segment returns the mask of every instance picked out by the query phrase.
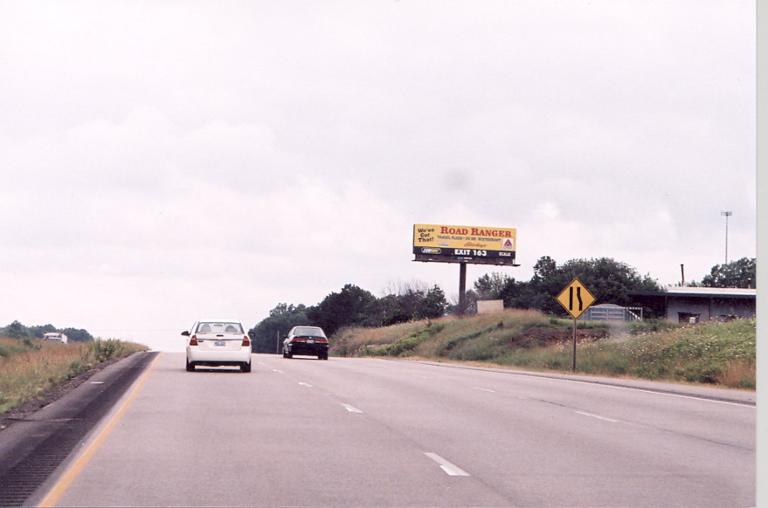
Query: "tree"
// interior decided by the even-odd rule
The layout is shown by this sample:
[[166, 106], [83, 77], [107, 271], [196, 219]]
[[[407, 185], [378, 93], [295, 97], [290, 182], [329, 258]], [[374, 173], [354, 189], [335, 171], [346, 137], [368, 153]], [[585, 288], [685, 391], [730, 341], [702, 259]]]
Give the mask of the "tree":
[[43, 338], [44, 334], [51, 332], [55, 332], [58, 330], [51, 324], [33, 326], [29, 327], [29, 333], [36, 338]]
[[[472, 289], [470, 289], [465, 292], [465, 302], [464, 315], [473, 315], [477, 313], [477, 307], [478, 293]], [[459, 310], [459, 304], [458, 300], [452, 299], [452, 303], [448, 306], [446, 312], [450, 314], [458, 314]]]
[[706, 287], [733, 288], [750, 288], [755, 287], [756, 279], [756, 258], [744, 258], [725, 264], [712, 266], [710, 274], [702, 279], [701, 284]]
[[534, 274], [529, 282], [516, 282], [512, 279], [498, 292], [498, 296], [503, 298], [507, 307], [530, 308], [538, 309], [549, 313], [562, 314], [563, 310], [554, 298], [574, 277], [578, 277], [598, 299], [598, 303], [613, 303], [626, 306], [632, 305], [634, 301], [630, 293], [634, 291], [661, 291], [659, 285], [647, 275], [640, 276], [635, 269], [626, 264], [610, 258], [582, 259], [572, 259], [559, 266], [550, 256], [541, 256], [534, 266]]
[[550, 256], [543, 256], [539, 258], [534, 266], [534, 274], [532, 280], [543, 280], [555, 276], [557, 271], [557, 264]]
[[77, 342], [88, 341], [92, 341], [93, 337], [87, 330], [83, 329], [69, 328], [59, 329], [51, 324], [42, 325], [38, 325], [27, 327], [16, 320], [5, 328], [0, 330], [9, 337], [16, 338], [42, 338], [45, 332], [60, 332], [66, 334], [69, 341]]
[[5, 328], [5, 332], [8, 337], [15, 338], [20, 338], [29, 336], [27, 328], [17, 320], [15, 320]]
[[443, 291], [437, 284], [427, 291], [422, 300], [417, 312], [419, 318], [435, 318], [442, 317], [445, 313], [448, 304]]
[[294, 326], [311, 324], [307, 315], [307, 307], [302, 304], [297, 305], [280, 303], [269, 311], [269, 316], [258, 323], [254, 328], [250, 329], [248, 333], [252, 342], [252, 351], [262, 353], [277, 353], [282, 342], [282, 338], [286, 336], [289, 330]]
[[647, 275], [641, 277], [634, 268], [622, 262], [617, 261], [611, 258], [598, 258], [596, 259], [574, 259], [568, 261], [558, 268], [547, 278], [542, 280], [550, 299], [544, 303], [544, 310], [551, 312], [562, 312], [561, 306], [551, 298], [558, 294], [574, 277], [578, 277], [596, 297], [599, 303], [612, 303], [624, 306], [629, 306], [633, 304], [633, 298], [628, 294], [632, 291], [661, 291], [659, 285]]
[[373, 294], [352, 284], [346, 284], [338, 294], [334, 292], [326, 296], [319, 304], [308, 311], [308, 317], [315, 323], [323, 328], [329, 336], [343, 326], [356, 325], [370, 326], [376, 323], [371, 319], [375, 306], [376, 299]]
[[69, 341], [76, 342], [85, 342], [94, 340], [93, 336], [85, 329], [66, 328], [60, 331], [66, 335], [67, 335]]
[[474, 284], [474, 288], [481, 299], [500, 299], [502, 294], [506, 288], [514, 279], [508, 275], [496, 272], [492, 272], [494, 273], [482, 275]]

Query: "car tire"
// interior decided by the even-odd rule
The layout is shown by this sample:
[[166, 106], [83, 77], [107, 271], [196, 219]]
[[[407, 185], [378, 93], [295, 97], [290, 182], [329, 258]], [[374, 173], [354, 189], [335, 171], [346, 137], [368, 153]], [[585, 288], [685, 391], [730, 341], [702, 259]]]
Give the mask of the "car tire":
[[322, 360], [328, 360], [328, 355], [327, 353], [322, 356]]
[[241, 372], [246, 373], [252, 372], [251, 371], [251, 362], [245, 362], [241, 364], [240, 368]]
[[283, 358], [288, 358], [287, 354], [285, 350], [283, 350], [282, 354]]
[[186, 363], [186, 371], [189, 372], [194, 372], [195, 370], [194, 364], [189, 362], [189, 360], [187, 360]]
[[286, 353], [286, 358], [291, 359], [293, 357], [292, 353], [288, 352], [290, 353]]

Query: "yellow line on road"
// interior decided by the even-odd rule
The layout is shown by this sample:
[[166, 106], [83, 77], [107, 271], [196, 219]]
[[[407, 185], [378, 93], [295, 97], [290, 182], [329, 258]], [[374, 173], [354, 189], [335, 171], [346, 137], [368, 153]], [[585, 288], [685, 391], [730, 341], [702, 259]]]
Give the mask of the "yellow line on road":
[[145, 384], [155, 364], [162, 353], [159, 353], [146, 370], [136, 382], [129, 393], [124, 399], [122, 403], [100, 430], [84, 451], [66, 470], [38, 505], [38, 507], [51, 507], [56, 506], [61, 497], [90, 461], [112, 431], [120, 421]]

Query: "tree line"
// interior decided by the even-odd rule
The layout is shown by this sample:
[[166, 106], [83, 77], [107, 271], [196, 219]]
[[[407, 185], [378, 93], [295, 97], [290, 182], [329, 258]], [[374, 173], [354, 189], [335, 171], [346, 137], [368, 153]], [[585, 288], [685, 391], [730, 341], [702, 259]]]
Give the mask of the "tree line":
[[[636, 292], [661, 292], [662, 288], [655, 279], [646, 274], [641, 276], [634, 268], [625, 263], [609, 258], [583, 259], [573, 259], [559, 265], [550, 256], [541, 256], [534, 265], [534, 273], [529, 281], [518, 281], [507, 274], [493, 273], [484, 275], [475, 282], [473, 290], [468, 295], [468, 302], [471, 307], [477, 299], [503, 299], [505, 307], [529, 309], [537, 309], [549, 314], [564, 315], [563, 309], [553, 296], [557, 294], [577, 276], [593, 294], [598, 295], [601, 303], [611, 303], [623, 306], [639, 306], [633, 295]], [[647, 309], [652, 312], [656, 309]]]
[[[663, 314], [664, 309], [648, 307], [647, 300], [639, 300], [639, 295], [664, 291], [657, 281], [646, 274], [642, 276], [630, 265], [608, 258], [586, 259], [572, 259], [559, 266], [550, 256], [542, 256], [534, 266], [534, 274], [529, 281], [518, 281], [506, 274], [494, 273], [484, 275], [475, 282], [474, 288], [467, 296], [470, 307], [474, 305], [477, 299], [503, 299], [505, 307], [537, 309], [550, 314], [564, 314], [563, 309], [551, 296], [558, 294], [576, 275], [599, 299], [600, 303], [611, 303], [623, 306], [641, 306], [651, 317]], [[756, 272], [756, 258], [743, 258], [726, 264], [713, 266], [708, 274], [699, 282], [693, 281], [686, 285], [694, 287], [747, 288], [754, 287]]]
[[[624, 306], [641, 306], [649, 316], [661, 316], [664, 309], [651, 307], [636, 298], [638, 294], [657, 293], [664, 290], [649, 274], [641, 275], [630, 265], [610, 258], [572, 259], [559, 265], [550, 256], [542, 256], [535, 262], [533, 275], [529, 281], [519, 281], [507, 274], [495, 272], [481, 276], [467, 293], [467, 314], [475, 313], [478, 299], [502, 299], [505, 307], [513, 308], [536, 309], [549, 314], [566, 315], [554, 298], [576, 275], [599, 299], [599, 303], [612, 303]], [[352, 284], [344, 285], [340, 291], [331, 293], [316, 305], [280, 303], [271, 310], [268, 316], [249, 331], [256, 352], [277, 352], [283, 338], [293, 326], [307, 324], [321, 326], [329, 336], [344, 326], [385, 326], [417, 319], [435, 318], [457, 311], [457, 305], [448, 302], [442, 289], [436, 285], [430, 288], [413, 283], [387, 291], [385, 296], [378, 298], [368, 291]], [[756, 268], [756, 258], [743, 258], [732, 262], [712, 267], [710, 273], [699, 282], [689, 282], [689, 286], [722, 287], [754, 287]]]
[[449, 305], [441, 288], [436, 285], [430, 288], [420, 287], [416, 284], [406, 285], [396, 291], [379, 298], [368, 291], [352, 284], [346, 284], [340, 291], [331, 293], [316, 305], [310, 306], [280, 303], [269, 312], [269, 316], [261, 321], [248, 332], [252, 340], [254, 352], [277, 352], [282, 339], [293, 326], [307, 324], [319, 326], [330, 336], [343, 326], [367, 326], [372, 327], [387, 326], [416, 319], [436, 318], [445, 315]]
[[57, 332], [66, 334], [69, 341], [82, 342], [94, 340], [93, 336], [85, 329], [78, 329], [70, 327], [66, 328], [58, 328], [51, 324], [41, 325], [26, 326], [15, 319], [12, 323], [4, 327], [0, 327], [0, 335], [19, 339], [30, 338], [37, 338], [41, 339], [45, 333]]

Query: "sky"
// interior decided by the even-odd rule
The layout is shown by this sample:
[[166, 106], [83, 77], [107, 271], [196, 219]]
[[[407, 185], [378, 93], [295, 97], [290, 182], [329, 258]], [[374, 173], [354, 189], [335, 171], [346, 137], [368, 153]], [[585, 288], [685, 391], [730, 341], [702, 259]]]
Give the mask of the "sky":
[[451, 300], [458, 297], [458, 265], [412, 261], [413, 223], [517, 227], [517, 267], [468, 266], [468, 283], [493, 270], [527, 281], [538, 258], [547, 255], [561, 263], [574, 258], [612, 257], [665, 284], [679, 284], [681, 263], [687, 280], [699, 280], [725, 258], [725, 210], [729, 210], [728, 260], [756, 256], [755, 10], [753, 1], [489, 0], [475, 1], [91, 2], [0, 2], [0, 326], [13, 322], [85, 328], [97, 336], [131, 339], [159, 349], [178, 349], [184, 344], [179, 332], [203, 317], [234, 317], [253, 327], [279, 302], [313, 304], [350, 282], [381, 296], [388, 288], [415, 282], [440, 285]]

